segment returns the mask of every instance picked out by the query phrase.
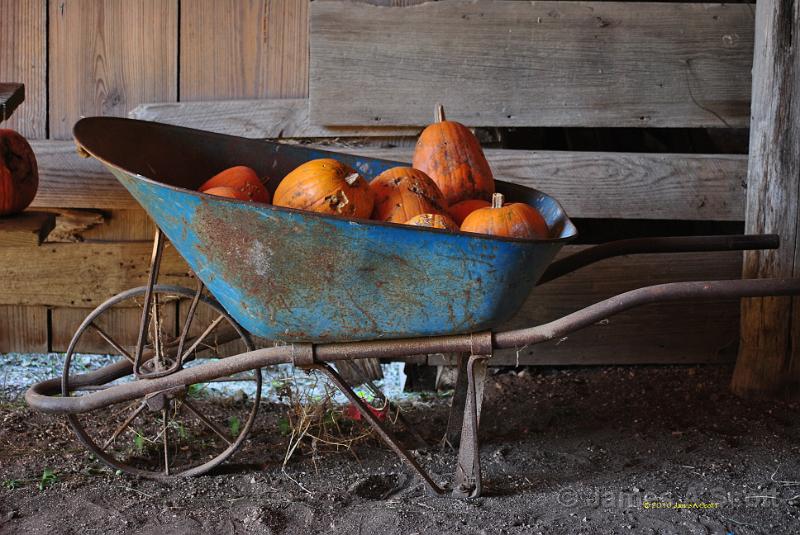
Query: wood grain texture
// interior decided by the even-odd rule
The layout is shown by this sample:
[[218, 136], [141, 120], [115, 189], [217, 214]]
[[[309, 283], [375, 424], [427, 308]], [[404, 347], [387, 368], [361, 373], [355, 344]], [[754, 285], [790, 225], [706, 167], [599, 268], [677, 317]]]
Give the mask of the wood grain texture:
[[[147, 275], [152, 247], [152, 242], [109, 242], [111, 243], [45, 244], [39, 247], [10, 247], [0, 248], [0, 280], [5, 281], [0, 290], [0, 304], [14, 304], [77, 307], [94, 307], [110, 297], [124, 290], [145, 284]], [[165, 284], [192, 285], [186, 264], [172, 247], [166, 247], [162, 262], [160, 282]]]
[[[484, 149], [496, 178], [542, 190], [558, 199], [571, 216], [589, 218], [720, 220], [742, 221], [744, 215], [747, 157], [743, 155], [717, 155], [665, 154]], [[414, 149], [344, 147], [331, 149], [405, 162], [411, 161]]]
[[417, 136], [422, 129], [415, 127], [327, 127], [310, 123], [308, 112], [308, 99], [288, 99], [235, 100], [142, 104], [130, 112], [129, 117], [137, 119], [160, 122], [226, 134], [254, 138], [279, 138], [397, 136]]
[[27, 246], [39, 246], [46, 235], [55, 227], [55, 215], [51, 213], [31, 211], [24, 211], [24, 212], [11, 216], [0, 217], [0, 247]]
[[140, 206], [104, 166], [92, 158], [84, 158], [78, 155], [74, 143], [69, 141], [32, 141], [31, 145], [36, 156], [39, 170], [39, 186], [37, 194], [32, 203], [31, 207], [64, 208], [136, 209]]
[[[117, 342], [133, 354], [138, 335], [138, 324], [140, 320], [141, 308], [127, 307], [113, 308], [102, 315], [97, 320], [97, 324]], [[52, 351], [66, 351], [76, 331], [84, 319], [94, 309], [90, 308], [59, 308], [52, 309], [52, 316], [51, 339]], [[86, 353], [115, 353], [114, 349], [94, 331], [90, 330], [84, 333], [74, 351]], [[177, 305], [173, 302], [160, 307], [162, 328], [164, 332], [174, 336]]]
[[[705, 155], [513, 150], [488, 148], [485, 152], [497, 178], [537, 188], [556, 197], [572, 217], [719, 220], [741, 221], [744, 216], [744, 187], [747, 163], [744, 155]], [[33, 147], [39, 161], [40, 171], [40, 187], [32, 206], [47, 207], [137, 209], [138, 205], [116, 179], [95, 160], [81, 158], [75, 153], [73, 144], [68, 142], [33, 142]], [[410, 163], [413, 151], [412, 147], [398, 148], [353, 147], [345, 144], [325, 145], [327, 149]]]
[[47, 352], [48, 347], [47, 309], [43, 307], [9, 306], [0, 305], [0, 353], [11, 352]]
[[[756, 32], [753, 79], [753, 102], [747, 204], [745, 224], [747, 232], [780, 234], [781, 249], [746, 253], [744, 265], [744, 277], [800, 277], [800, 0], [762, 0], [757, 3]], [[800, 395], [800, 297], [749, 298], [742, 302], [741, 345], [732, 383], [733, 391], [741, 395], [784, 394], [795, 398]]]
[[308, 94], [308, 0], [181, 0], [180, 63], [180, 97], [182, 101], [228, 98], [303, 97]]
[[0, 4], [0, 82], [13, 82], [25, 84], [25, 103], [17, 110], [9, 121], [2, 124], [2, 128], [14, 128], [29, 139], [43, 139], [47, 137], [47, 125], [46, 78], [47, 74], [46, 53], [47, 23], [46, 0], [3, 0]]
[[18, 106], [24, 101], [24, 96], [25, 92], [23, 84], [13, 83], [0, 83], [0, 123], [8, 119], [9, 119]]
[[177, 100], [178, 0], [52, 0], [50, 4], [50, 37], [49, 41], [50, 135], [51, 139], [70, 139], [73, 125], [80, 117], [96, 115], [125, 116], [128, 110], [143, 102]]
[[[675, 303], [645, 306], [618, 315], [559, 340], [519, 349], [519, 364], [558, 365], [729, 362], [735, 358], [738, 338], [739, 305], [737, 300], [700, 303]], [[643, 286], [669, 282], [739, 278], [741, 274], [741, 252], [717, 252], [704, 254], [688, 253], [661, 255], [635, 255], [606, 260], [536, 288], [515, 318], [500, 330], [523, 328], [547, 322], [614, 295]], [[500, 350], [492, 362], [496, 365], [517, 363], [517, 352], [513, 350]], [[567, 246], [559, 257], [578, 250], [585, 246]], [[431, 363], [442, 364], [434, 358]]]
[[472, 126], [618, 126], [699, 127], [744, 126], [748, 124], [754, 17], [748, 5], [612, 2], [530, 2], [442, 0], [409, 7], [383, 7], [351, 2], [312, 2], [310, 93], [312, 122], [329, 125], [424, 125], [431, 122], [435, 102], [443, 103], [450, 118]]

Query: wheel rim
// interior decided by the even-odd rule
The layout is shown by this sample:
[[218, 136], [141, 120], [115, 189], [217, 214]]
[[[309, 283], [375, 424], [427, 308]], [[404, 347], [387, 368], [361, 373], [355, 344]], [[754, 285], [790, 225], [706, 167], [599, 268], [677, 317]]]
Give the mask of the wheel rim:
[[[139, 476], [161, 480], [202, 474], [222, 463], [242, 445], [252, 427], [259, 406], [262, 382], [260, 369], [230, 377], [149, 395], [131, 402], [112, 405], [81, 415], [68, 415], [67, 419], [81, 442], [99, 459], [114, 469]], [[140, 287], [123, 292], [103, 303], [90, 313], [78, 328], [67, 350], [62, 379], [62, 395], [73, 396], [132, 380], [131, 351], [127, 350], [103, 321], [116, 307], [137, 303], [147, 289]], [[214, 327], [210, 329], [201, 322], [192, 322], [196, 343], [187, 343], [183, 353], [188, 357], [186, 367], [197, 365], [204, 356], [217, 353], [211, 342], [219, 325], [228, 324], [248, 351], [255, 349], [249, 337], [216, 301], [203, 296], [199, 302], [205, 309]], [[89, 332], [97, 333], [114, 354], [104, 359], [113, 366], [104, 369], [114, 370], [106, 384], [88, 387], [71, 387], [77, 374], [84, 371], [85, 364], [75, 352], [81, 340]], [[209, 392], [219, 389], [218, 380], [240, 385], [247, 381], [255, 390], [241, 399], [226, 400], [212, 399]], [[155, 326], [162, 314], [154, 314], [148, 329], [148, 344], [156, 340], [167, 348], [180, 330], [163, 322]], [[162, 306], [169, 306], [194, 296], [194, 291], [177, 286], [157, 285], [152, 288]], [[180, 314], [174, 314], [174, 321], [179, 323]]]

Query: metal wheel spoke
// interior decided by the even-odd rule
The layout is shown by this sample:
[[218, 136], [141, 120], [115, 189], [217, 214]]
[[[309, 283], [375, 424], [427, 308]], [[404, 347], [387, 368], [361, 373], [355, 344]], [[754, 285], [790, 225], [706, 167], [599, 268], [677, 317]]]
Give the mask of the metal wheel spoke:
[[146, 407], [146, 403], [143, 401], [122, 423], [114, 432], [110, 438], [104, 443], [101, 449], [104, 452], [125, 429], [129, 427], [132, 422]]
[[93, 322], [88, 325], [97, 332], [103, 340], [113, 347], [117, 351], [130, 361], [132, 363], [134, 363], [134, 359], [128, 351], [127, 351], [119, 344], [109, 335], [101, 328]]
[[195, 339], [191, 346], [182, 354], [180, 358], [181, 362], [185, 362], [187, 358], [205, 339], [225, 318], [225, 316], [221, 314], [215, 319], [197, 339]]
[[183, 404], [187, 409], [216, 434], [221, 438], [228, 444], [232, 444], [232, 442], [221, 428], [214, 423], [204, 415], [195, 407], [188, 401], [184, 399]]
[[164, 475], [170, 475], [169, 468], [168, 440], [167, 432], [167, 407], [162, 410], [162, 439], [163, 443], [164, 463]]

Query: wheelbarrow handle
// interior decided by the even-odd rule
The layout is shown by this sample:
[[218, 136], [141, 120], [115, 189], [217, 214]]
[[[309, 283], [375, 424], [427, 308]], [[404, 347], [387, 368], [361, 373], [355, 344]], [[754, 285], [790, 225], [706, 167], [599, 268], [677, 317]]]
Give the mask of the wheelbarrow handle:
[[[292, 363], [301, 367], [323, 362], [368, 358], [387, 358], [426, 353], [455, 352], [483, 355], [490, 355], [494, 349], [515, 348], [546, 342], [591, 325], [613, 315], [635, 307], [654, 303], [687, 300], [709, 300], [750, 297], [800, 295], [800, 278], [794, 279], [751, 279], [668, 283], [640, 288], [610, 298], [548, 323], [528, 328], [495, 333], [490, 332], [409, 339], [317, 344], [297, 344], [259, 349], [178, 371], [168, 376], [119, 384], [104, 390], [75, 397], [52, 397], [60, 392], [60, 380], [53, 379], [33, 385], [26, 393], [25, 398], [29, 406], [40, 411], [55, 413], [79, 413], [142, 397], [148, 394], [218, 378], [249, 370], [282, 363]], [[104, 368], [79, 380], [82, 385], [99, 385], [120, 373], [123, 366], [131, 366], [126, 361], [117, 368]]]
[[765, 234], [763, 235], [723, 235], [699, 236], [656, 237], [616, 240], [588, 248], [568, 256], [552, 263], [539, 280], [538, 284], [545, 283], [601, 260], [617, 256], [633, 254], [695, 252], [777, 249], [780, 245], [780, 237], [775, 234]]

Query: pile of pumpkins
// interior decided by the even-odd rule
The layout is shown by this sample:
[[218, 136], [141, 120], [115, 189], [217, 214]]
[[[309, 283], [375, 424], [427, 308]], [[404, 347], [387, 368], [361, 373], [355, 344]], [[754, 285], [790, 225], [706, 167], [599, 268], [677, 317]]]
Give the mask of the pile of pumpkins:
[[411, 167], [397, 167], [386, 170], [369, 183], [350, 167], [334, 159], [317, 159], [304, 163], [286, 175], [276, 188], [273, 200], [253, 169], [241, 166], [226, 169], [200, 186], [199, 191], [209, 194], [297, 209], [351, 218], [373, 219], [379, 221], [515, 238], [544, 239], [549, 238], [549, 230], [543, 217], [535, 208], [523, 203], [505, 203], [503, 195], [496, 192], [492, 172], [476, 137], [468, 128], [457, 122], [445, 120], [443, 108], [437, 105], [436, 122], [425, 128], [417, 142]]

